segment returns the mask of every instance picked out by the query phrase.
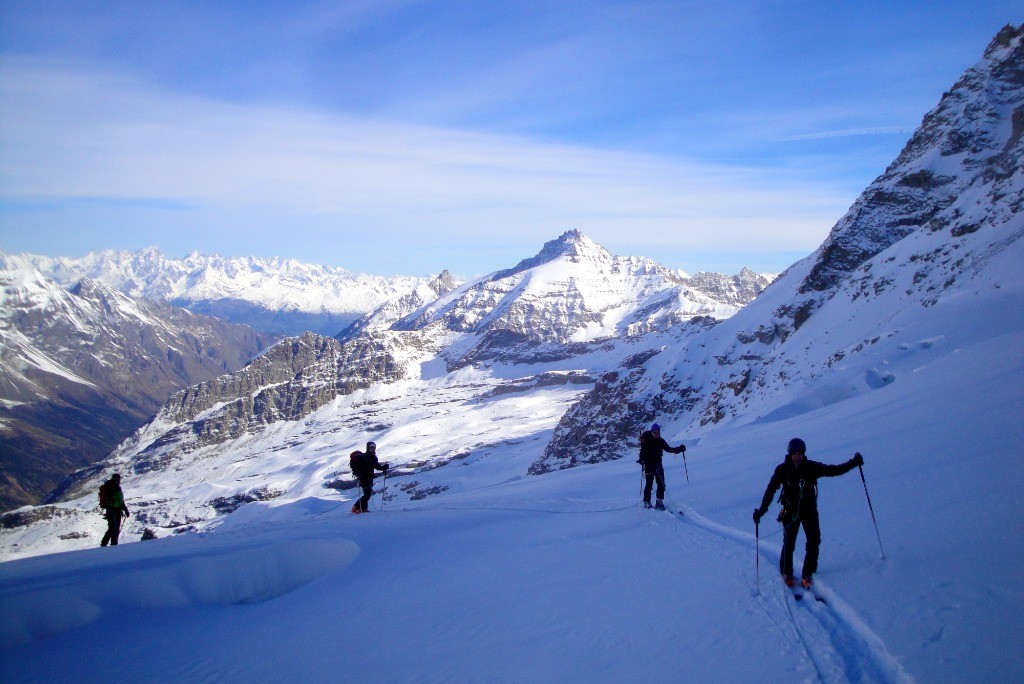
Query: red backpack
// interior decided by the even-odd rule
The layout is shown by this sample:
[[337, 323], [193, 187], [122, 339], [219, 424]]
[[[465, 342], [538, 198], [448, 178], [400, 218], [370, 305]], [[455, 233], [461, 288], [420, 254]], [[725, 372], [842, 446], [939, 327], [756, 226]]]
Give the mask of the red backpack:
[[99, 506], [104, 509], [107, 509], [111, 504], [109, 491], [108, 490], [108, 482], [104, 482], [99, 488], [98, 494], [99, 500]]

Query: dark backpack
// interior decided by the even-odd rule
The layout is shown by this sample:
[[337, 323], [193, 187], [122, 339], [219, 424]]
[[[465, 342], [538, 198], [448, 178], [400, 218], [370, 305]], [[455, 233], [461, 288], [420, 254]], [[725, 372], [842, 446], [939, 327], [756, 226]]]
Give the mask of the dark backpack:
[[648, 430], [641, 433], [640, 440], [640, 451], [638, 460], [642, 464], [644, 461], [645, 447], [649, 441], [653, 439], [653, 433], [649, 430]]
[[357, 478], [361, 478], [365, 476], [366, 466], [367, 466], [365, 456], [363, 452], [357, 450], [350, 453], [350, 468], [353, 476]]

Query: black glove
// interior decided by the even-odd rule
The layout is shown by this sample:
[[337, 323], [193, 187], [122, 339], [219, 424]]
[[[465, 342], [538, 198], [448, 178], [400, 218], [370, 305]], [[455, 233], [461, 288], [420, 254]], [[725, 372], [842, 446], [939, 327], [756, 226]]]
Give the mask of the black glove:
[[865, 463], [863, 457], [858, 451], [853, 458], [852, 461], [855, 466], [861, 466]]
[[686, 449], [686, 446], [684, 445], [680, 445], [679, 449], [679, 453], [685, 453]]
[[760, 519], [762, 518], [763, 514], [759, 509], [755, 509], [753, 512], [753, 520], [755, 523], [755, 525], [759, 524]]
[[129, 509], [123, 509], [123, 516], [126, 518], [130, 517], [130, 512], [127, 510]]
[[388, 463], [384, 463], [382, 467], [382, 468], [384, 472], [388, 472], [388, 471], [390, 467]]

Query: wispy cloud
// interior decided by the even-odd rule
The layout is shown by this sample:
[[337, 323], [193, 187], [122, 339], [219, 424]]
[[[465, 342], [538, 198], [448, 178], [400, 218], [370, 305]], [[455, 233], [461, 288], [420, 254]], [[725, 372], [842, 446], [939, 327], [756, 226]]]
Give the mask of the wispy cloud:
[[[578, 227], [622, 253], [647, 253], [658, 250], [812, 250], [853, 198], [825, 184], [799, 184], [761, 170], [434, 127], [418, 126], [305, 109], [243, 105], [169, 92], [120, 74], [63, 70], [53, 63], [10, 59], [6, 62], [0, 127], [2, 198], [9, 206], [100, 198], [117, 203], [189, 207], [189, 221], [201, 229], [180, 228], [202, 250], [213, 225], [224, 231], [243, 228], [252, 240], [278, 240], [284, 226], [295, 241], [323, 239], [329, 225], [333, 246], [342, 235], [349, 251], [379, 241], [378, 230], [398, 245], [487, 243], [493, 239], [538, 245], [566, 227]], [[8, 212], [0, 218], [4, 231], [16, 229], [17, 217]]]
[[914, 133], [913, 129], [901, 126], [884, 126], [882, 127], [870, 127], [825, 131], [794, 135], [790, 135], [774, 138], [778, 142], [789, 142], [813, 140], [821, 140], [839, 138], [845, 138], [865, 136], [888, 136], [897, 135], [906, 137]]

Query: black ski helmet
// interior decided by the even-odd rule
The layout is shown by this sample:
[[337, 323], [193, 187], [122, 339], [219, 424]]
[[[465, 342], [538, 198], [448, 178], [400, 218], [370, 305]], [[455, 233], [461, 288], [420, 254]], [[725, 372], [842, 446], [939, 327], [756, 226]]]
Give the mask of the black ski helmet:
[[788, 447], [788, 454], [799, 453], [806, 453], [806, 445], [803, 439], [798, 438], [794, 438], [789, 441]]

